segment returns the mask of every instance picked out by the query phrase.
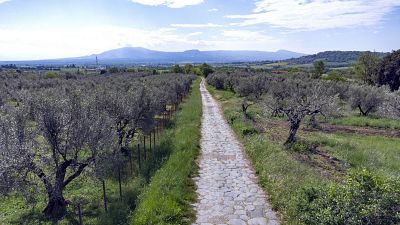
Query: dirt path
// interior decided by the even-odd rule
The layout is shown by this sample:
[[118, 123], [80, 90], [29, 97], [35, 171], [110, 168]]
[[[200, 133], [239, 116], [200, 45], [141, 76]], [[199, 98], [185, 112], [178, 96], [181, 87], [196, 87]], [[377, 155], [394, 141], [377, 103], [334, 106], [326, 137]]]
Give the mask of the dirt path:
[[258, 184], [254, 172], [244, 154], [241, 145], [235, 137], [232, 130], [225, 121], [219, 108], [216, 102], [206, 89], [203, 81], [201, 85], [201, 90], [203, 106], [201, 153], [199, 165], [199, 177], [195, 178], [197, 187], [198, 201], [194, 206], [197, 212], [197, 217], [196, 224], [220, 224], [245, 225], [280, 224], [277, 217], [266, 200], [266, 196]]

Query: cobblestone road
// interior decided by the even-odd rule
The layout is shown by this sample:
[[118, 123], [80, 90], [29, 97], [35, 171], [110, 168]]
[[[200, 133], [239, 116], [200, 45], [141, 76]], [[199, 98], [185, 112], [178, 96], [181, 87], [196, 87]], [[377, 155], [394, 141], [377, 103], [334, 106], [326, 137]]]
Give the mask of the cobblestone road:
[[203, 81], [201, 85], [201, 90], [203, 106], [201, 153], [199, 165], [199, 177], [195, 178], [197, 187], [198, 201], [194, 206], [197, 213], [196, 224], [222, 224], [243, 225], [247, 224], [252, 225], [279, 224], [278, 218], [267, 201], [265, 194], [258, 184], [254, 172], [244, 154], [241, 146], [230, 127], [225, 121], [219, 108], [216, 102], [206, 89]]

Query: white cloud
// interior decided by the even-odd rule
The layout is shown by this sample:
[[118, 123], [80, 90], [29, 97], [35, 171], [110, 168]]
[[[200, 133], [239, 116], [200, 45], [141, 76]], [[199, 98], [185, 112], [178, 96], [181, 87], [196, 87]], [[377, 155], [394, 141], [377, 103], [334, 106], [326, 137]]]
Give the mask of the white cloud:
[[213, 9], [209, 9], [208, 12], [216, 12], [220, 10], [216, 8], [211, 8]]
[[171, 8], [181, 8], [192, 5], [196, 5], [200, 4], [204, 2], [204, 0], [131, 0], [132, 2], [141, 4], [146, 5], [153, 6], [157, 6], [164, 5]]
[[11, 0], [0, 0], [0, 4], [10, 1]]
[[185, 28], [213, 28], [224, 27], [224, 25], [217, 24], [211, 23], [207, 23], [205, 24], [171, 24], [172, 27]]
[[269, 24], [275, 27], [279, 27], [291, 29], [306, 30], [314, 30], [343, 27], [364, 26], [375, 25], [382, 21], [385, 15], [392, 11], [396, 6], [400, 6], [400, 0], [260, 0], [256, 2], [256, 7], [252, 14], [244, 15], [229, 15], [228, 18], [243, 20], [238, 23], [234, 23], [231, 25], [241, 25], [243, 26], [259, 24]]
[[285, 46], [284, 40], [275, 38], [267, 35], [262, 32], [245, 30], [224, 30], [219, 34], [211, 36], [207, 40], [203, 40], [199, 41], [198, 45], [203, 49], [213, 50], [217, 49], [222, 50], [244, 50], [275, 51], [281, 49]]
[[231, 41], [253, 42], [271, 42], [276, 41], [278, 40], [262, 33], [257, 31], [241, 30], [223, 30], [222, 34], [225, 38]]
[[189, 33], [188, 36], [193, 37], [194, 36], [198, 36], [203, 34], [203, 32], [191, 32], [193, 33]]

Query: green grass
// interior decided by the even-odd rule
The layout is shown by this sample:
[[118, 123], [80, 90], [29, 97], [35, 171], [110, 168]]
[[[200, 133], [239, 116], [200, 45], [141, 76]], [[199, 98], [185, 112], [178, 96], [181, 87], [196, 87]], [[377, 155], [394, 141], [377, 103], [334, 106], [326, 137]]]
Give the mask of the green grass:
[[[225, 117], [243, 144], [248, 155], [252, 162], [260, 181], [261, 186], [265, 189], [275, 210], [281, 213], [283, 224], [302, 224], [298, 207], [298, 202], [303, 190], [312, 187], [320, 187], [331, 183], [338, 184], [345, 180], [346, 172], [365, 168], [385, 179], [399, 178], [400, 164], [400, 139], [375, 136], [368, 136], [339, 133], [328, 134], [319, 132], [307, 133], [299, 132], [300, 139], [308, 143], [317, 143], [322, 150], [339, 159], [345, 165], [345, 174], [337, 173], [332, 180], [327, 169], [316, 168], [313, 164], [295, 159], [300, 154], [313, 160], [316, 159], [311, 152], [293, 152], [280, 144], [270, 141], [268, 136], [260, 133], [252, 133], [245, 135], [247, 130], [255, 129], [255, 123], [245, 119], [240, 110], [241, 99], [228, 91], [215, 90], [212, 86], [207, 87], [214, 97], [219, 101]], [[400, 122], [385, 119], [361, 118], [359, 121], [376, 121], [375, 126], [386, 127], [388, 123], [394, 129]], [[264, 116], [259, 105], [254, 105], [249, 108], [249, 114], [257, 120]], [[356, 121], [359, 117], [352, 117], [349, 121]], [[362, 127], [362, 123], [354, 123], [350, 125], [358, 124]], [[280, 133], [287, 133], [286, 130]]]
[[400, 120], [389, 119], [385, 118], [365, 117], [353, 115], [351, 116], [337, 118], [330, 120], [330, 123], [336, 125], [359, 126], [362, 127], [387, 128], [396, 129], [400, 129]]
[[170, 157], [160, 170], [157, 171], [140, 199], [139, 205], [132, 215], [131, 224], [139, 225], [142, 224], [148, 225], [153, 224], [190, 224], [193, 220], [194, 213], [190, 204], [195, 200], [194, 184], [190, 177], [197, 169], [195, 164], [195, 160], [199, 152], [200, 131], [201, 115], [202, 115], [201, 98], [199, 88], [200, 79], [197, 79], [190, 94], [182, 108], [177, 115], [172, 140], [172, 153]]
[[334, 156], [343, 161], [349, 163], [351, 168], [367, 168], [371, 171], [385, 178], [391, 178], [396, 177], [400, 178], [400, 139], [396, 138], [391, 138], [379, 136], [367, 136], [352, 134], [337, 133], [333, 134], [315, 133], [311, 136], [307, 137], [307, 139], [320, 143], [323, 147], [330, 155]]
[[[112, 223], [104, 223], [102, 215], [106, 215], [103, 208], [102, 189], [101, 183], [95, 179], [88, 173], [84, 173], [70, 184], [64, 192], [64, 197], [73, 202], [82, 201], [82, 208], [83, 220], [85, 224], [114, 224]], [[24, 199], [14, 194], [0, 197], [0, 224], [53, 224], [44, 218], [41, 212], [46, 204], [47, 198], [43, 189], [39, 185], [38, 189], [34, 189], [36, 203], [32, 203], [28, 204]], [[131, 199], [137, 197], [143, 187], [143, 179], [138, 177], [133, 178], [125, 178], [123, 184], [123, 201], [119, 201], [119, 190], [118, 181], [111, 179], [106, 179], [106, 191], [108, 196], [109, 206], [111, 208], [116, 204], [120, 205], [123, 204], [128, 209], [128, 204]], [[65, 218], [58, 223], [60, 224], [79, 224], [78, 217], [75, 206], [70, 205], [67, 210], [67, 214]]]

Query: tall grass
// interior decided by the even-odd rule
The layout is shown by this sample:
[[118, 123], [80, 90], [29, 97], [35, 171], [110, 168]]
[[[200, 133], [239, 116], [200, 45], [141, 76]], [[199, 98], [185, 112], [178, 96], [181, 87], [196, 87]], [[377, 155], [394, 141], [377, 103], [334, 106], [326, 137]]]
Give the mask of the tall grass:
[[366, 136], [353, 134], [337, 133], [332, 134], [320, 133], [315, 133], [311, 136], [307, 138], [318, 143], [331, 155], [343, 161], [348, 163], [350, 167], [359, 169], [363, 168], [367, 168], [382, 177], [387, 178], [400, 177], [400, 138], [393, 138], [378, 136]]
[[137, 209], [132, 213], [131, 224], [139, 225], [162, 224], [190, 224], [194, 217], [194, 213], [190, 204], [195, 200], [194, 184], [190, 177], [196, 170], [195, 160], [199, 152], [200, 131], [200, 127], [202, 111], [202, 106], [199, 88], [200, 79], [195, 81], [190, 95], [178, 113], [176, 118], [174, 130], [171, 137], [172, 149], [172, 153], [161, 169], [156, 172], [149, 185], [141, 196]]

